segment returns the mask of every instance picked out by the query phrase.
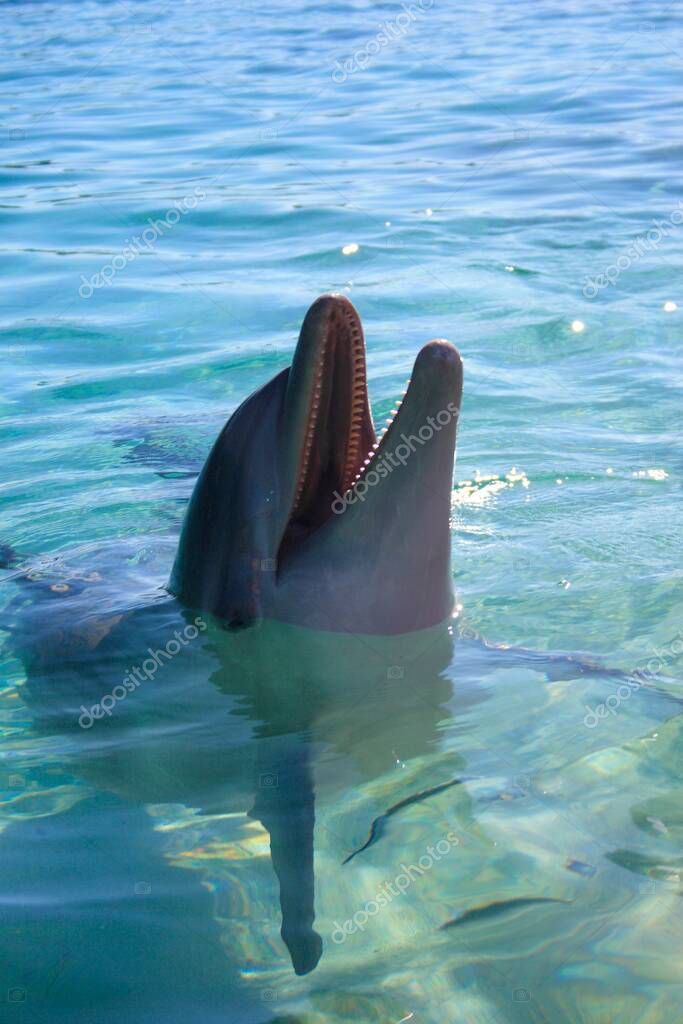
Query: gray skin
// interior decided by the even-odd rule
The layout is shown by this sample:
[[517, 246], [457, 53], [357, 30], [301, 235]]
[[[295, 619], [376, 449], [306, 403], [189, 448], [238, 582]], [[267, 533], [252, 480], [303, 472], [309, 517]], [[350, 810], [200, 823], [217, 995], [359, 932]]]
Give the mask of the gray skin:
[[457, 350], [445, 340], [430, 341], [417, 356], [407, 394], [366, 471], [371, 476], [361, 496], [345, 505], [341, 498], [376, 442], [365, 383], [365, 357], [360, 320], [352, 304], [343, 296], [327, 295], [314, 302], [303, 323], [292, 365], [247, 399], [235, 412], [216, 441], [196, 485], [189, 505], [170, 584], [171, 591], [190, 607], [208, 612], [235, 628], [268, 618], [322, 630], [383, 635], [405, 634], [445, 621], [453, 607], [449, 519], [456, 432], [462, 389], [462, 364]]

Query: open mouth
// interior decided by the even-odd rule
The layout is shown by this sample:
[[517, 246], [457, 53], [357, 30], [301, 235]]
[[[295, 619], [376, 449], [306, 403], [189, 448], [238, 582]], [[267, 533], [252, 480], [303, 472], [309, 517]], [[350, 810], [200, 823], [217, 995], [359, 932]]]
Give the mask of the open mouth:
[[432, 342], [423, 349], [418, 357], [411, 381], [378, 437], [375, 432], [368, 400], [364, 337], [359, 316], [350, 301], [343, 296], [326, 295], [316, 301], [305, 316], [288, 381], [282, 430], [285, 447], [285, 472], [291, 484], [290, 512], [279, 549], [279, 559], [321, 527], [332, 516], [335, 499], [349, 497], [399, 435], [402, 426], [411, 423], [442, 393], [454, 360], [459, 358], [454, 348], [446, 342]]

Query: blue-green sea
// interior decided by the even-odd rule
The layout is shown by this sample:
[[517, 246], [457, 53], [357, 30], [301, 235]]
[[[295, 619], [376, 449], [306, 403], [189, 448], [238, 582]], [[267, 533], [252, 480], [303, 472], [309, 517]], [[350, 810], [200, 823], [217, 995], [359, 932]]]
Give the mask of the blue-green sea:
[[[1, 394], [0, 643], [0, 1021], [21, 1024], [676, 1024], [683, 1004], [683, 508], [683, 152], [680, 99], [683, 68], [683, 7], [649, 0], [347, 2], [222, 0], [20, 0], [0, 3], [0, 310]], [[193, 480], [226, 418], [246, 397], [289, 364], [305, 309], [325, 291], [348, 295], [364, 320], [372, 413], [379, 424], [389, 415], [423, 343], [441, 336], [459, 346], [466, 373], [452, 499], [452, 562], [459, 612], [444, 640], [316, 637], [272, 624], [232, 637], [212, 623], [101, 720], [78, 727], [78, 709], [108, 693], [152, 646], [164, 647], [183, 617], [164, 589]], [[272, 771], [289, 740], [315, 780], [315, 926], [325, 946], [316, 970], [298, 977], [280, 937], [280, 907], [266, 829], [251, 811], [300, 778]], [[381, 817], [380, 836], [344, 865]]]

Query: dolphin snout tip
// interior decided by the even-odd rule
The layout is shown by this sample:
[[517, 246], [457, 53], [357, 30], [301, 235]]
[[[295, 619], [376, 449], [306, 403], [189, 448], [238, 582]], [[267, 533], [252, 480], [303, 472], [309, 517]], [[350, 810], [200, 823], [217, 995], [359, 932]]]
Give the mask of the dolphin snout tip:
[[426, 344], [419, 353], [418, 357], [444, 363], [458, 369], [462, 367], [462, 359], [456, 346], [446, 339], [439, 338], [431, 341]]
[[419, 353], [416, 360], [413, 376], [420, 373], [428, 374], [427, 379], [433, 382], [437, 379], [447, 385], [462, 386], [463, 366], [462, 359], [458, 350], [452, 343], [444, 339], [435, 339], [426, 344]]
[[330, 292], [319, 296], [312, 304], [309, 308], [307, 315], [323, 315], [328, 314], [336, 309], [342, 309], [351, 310], [357, 315], [353, 304], [348, 297], [340, 293]]

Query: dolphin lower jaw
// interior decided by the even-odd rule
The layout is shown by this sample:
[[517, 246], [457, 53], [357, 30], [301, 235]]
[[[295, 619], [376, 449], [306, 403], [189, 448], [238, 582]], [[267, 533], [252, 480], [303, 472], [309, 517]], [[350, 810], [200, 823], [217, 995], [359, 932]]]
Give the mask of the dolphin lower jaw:
[[349, 487], [334, 498], [326, 520], [286, 552], [280, 564], [272, 598], [273, 617], [319, 629], [390, 635], [428, 628], [450, 616], [454, 602], [450, 555], [450, 514], [453, 463], [462, 389], [462, 364], [456, 349], [449, 343], [438, 339], [426, 345], [418, 355], [406, 393], [380, 439], [374, 442]]
[[[432, 481], [432, 486], [442, 485], [447, 481], [450, 494], [450, 479], [454, 460], [456, 428], [459, 415], [462, 387], [462, 364], [459, 354], [452, 344], [442, 339], [437, 339], [425, 345], [418, 355], [411, 377], [402, 396], [375, 443], [343, 496], [346, 504], [364, 500], [369, 486], [376, 486], [397, 468], [405, 469], [412, 456], [421, 448], [429, 446], [428, 450], [438, 448], [440, 453], [445, 453], [445, 463], [450, 468]], [[441, 441], [432, 442], [441, 433]]]

